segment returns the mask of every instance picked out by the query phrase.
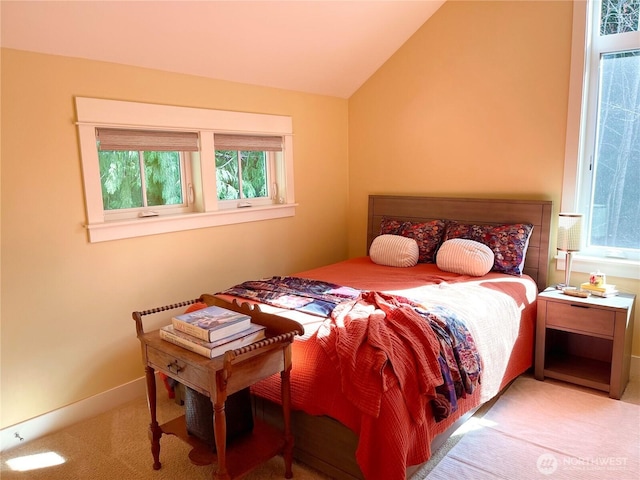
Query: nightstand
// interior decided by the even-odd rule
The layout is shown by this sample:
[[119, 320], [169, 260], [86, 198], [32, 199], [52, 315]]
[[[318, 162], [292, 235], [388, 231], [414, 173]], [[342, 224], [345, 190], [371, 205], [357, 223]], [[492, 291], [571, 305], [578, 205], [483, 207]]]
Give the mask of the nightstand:
[[608, 392], [611, 398], [619, 399], [628, 383], [633, 332], [633, 314], [635, 295], [625, 294], [607, 298], [593, 296], [582, 298], [569, 296], [556, 289], [550, 288], [538, 294], [535, 360], [535, 379], [552, 378]]

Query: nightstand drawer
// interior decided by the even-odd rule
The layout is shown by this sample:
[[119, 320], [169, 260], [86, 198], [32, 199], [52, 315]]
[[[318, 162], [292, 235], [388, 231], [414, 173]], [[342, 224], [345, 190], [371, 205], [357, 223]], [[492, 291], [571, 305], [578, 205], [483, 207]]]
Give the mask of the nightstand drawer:
[[564, 302], [560, 303], [556, 302], [547, 302], [547, 308], [546, 323], [548, 327], [557, 328], [603, 336], [613, 337], [615, 324], [615, 312], [608, 310]]
[[152, 347], [147, 347], [147, 355], [148, 361], [156, 370], [160, 371], [177, 380], [200, 391], [202, 385], [208, 385], [208, 381], [209, 377], [206, 369], [198, 365], [192, 364], [164, 352], [158, 350]]

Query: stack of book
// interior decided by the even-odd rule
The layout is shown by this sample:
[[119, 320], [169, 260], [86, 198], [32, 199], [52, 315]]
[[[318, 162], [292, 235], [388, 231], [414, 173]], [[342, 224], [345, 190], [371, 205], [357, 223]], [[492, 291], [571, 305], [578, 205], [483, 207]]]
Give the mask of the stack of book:
[[251, 322], [251, 316], [216, 306], [210, 306], [199, 310], [172, 317], [172, 324], [160, 328], [160, 337], [167, 341], [209, 358], [213, 358], [223, 354], [227, 351], [239, 348], [260, 340], [264, 338], [266, 327]]
[[604, 297], [609, 297], [614, 296], [620, 294], [615, 285], [607, 284], [595, 285], [588, 282], [580, 284], [580, 289], [589, 293], [595, 296]]

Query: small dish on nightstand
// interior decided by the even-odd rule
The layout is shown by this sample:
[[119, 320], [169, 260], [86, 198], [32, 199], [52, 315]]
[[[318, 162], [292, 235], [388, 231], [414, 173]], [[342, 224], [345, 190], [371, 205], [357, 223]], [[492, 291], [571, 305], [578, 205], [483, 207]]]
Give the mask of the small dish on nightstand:
[[562, 290], [563, 293], [567, 295], [576, 297], [585, 298], [589, 297], [589, 293], [584, 291], [579, 290], [575, 287], [564, 287]]

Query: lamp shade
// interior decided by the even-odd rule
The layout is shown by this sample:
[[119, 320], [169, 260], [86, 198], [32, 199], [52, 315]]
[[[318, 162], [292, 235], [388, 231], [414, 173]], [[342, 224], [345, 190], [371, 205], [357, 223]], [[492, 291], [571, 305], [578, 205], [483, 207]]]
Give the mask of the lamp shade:
[[566, 252], [579, 251], [582, 247], [582, 235], [583, 215], [576, 213], [560, 213], [559, 218], [557, 244], [557, 250]]

